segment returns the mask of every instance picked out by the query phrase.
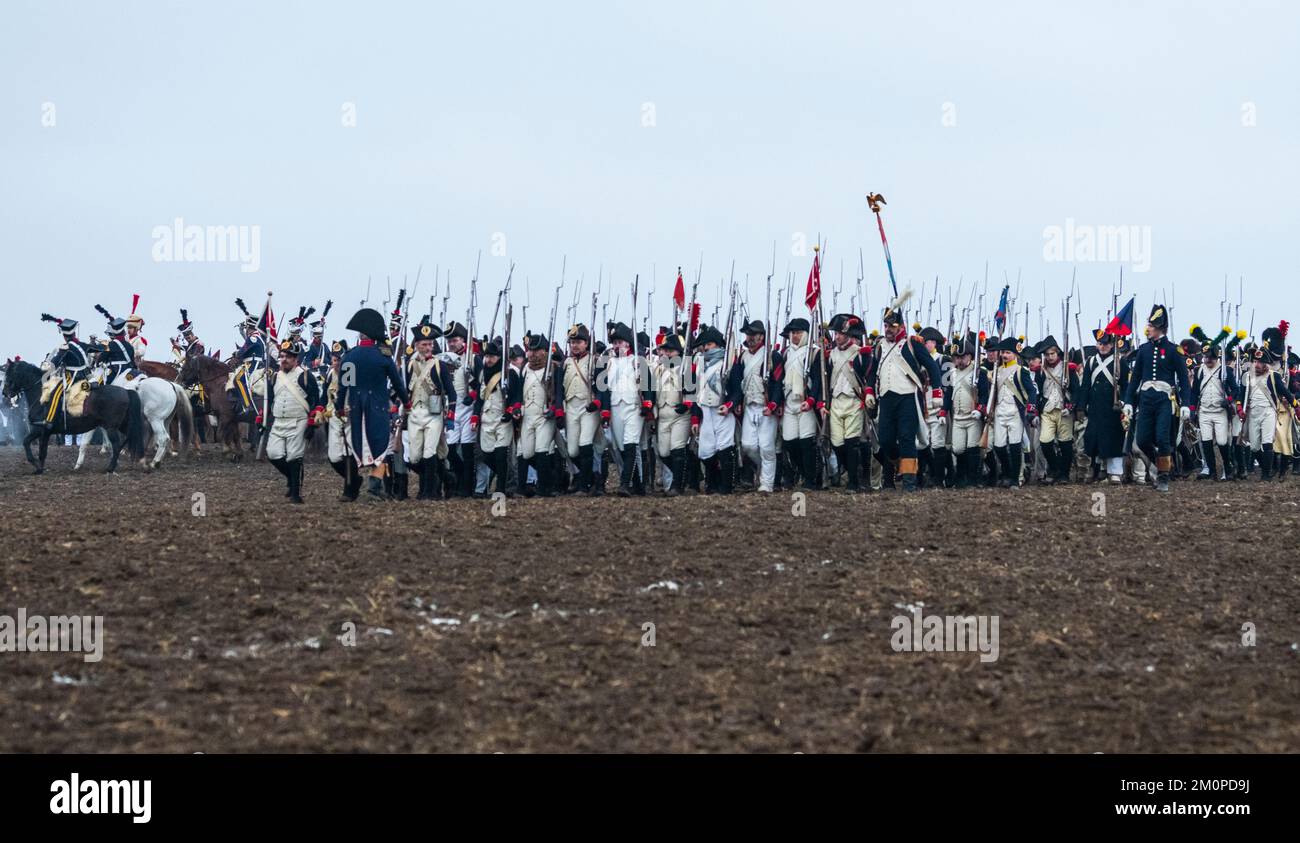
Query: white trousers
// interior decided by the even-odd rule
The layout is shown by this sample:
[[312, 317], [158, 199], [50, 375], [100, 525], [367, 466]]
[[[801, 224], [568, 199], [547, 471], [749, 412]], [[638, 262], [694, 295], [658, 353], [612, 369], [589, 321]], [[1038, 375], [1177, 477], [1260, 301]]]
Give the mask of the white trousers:
[[1228, 444], [1231, 431], [1231, 426], [1229, 422], [1229, 415], [1225, 409], [1215, 412], [1201, 409], [1198, 414], [1198, 423], [1201, 442], [1212, 442], [1217, 445], [1222, 446]]
[[299, 418], [276, 418], [269, 432], [266, 448], [267, 459], [283, 459], [292, 461], [303, 457], [305, 450], [305, 435], [308, 424], [306, 416]]
[[444, 428], [444, 416], [440, 413], [434, 413], [425, 408], [416, 406], [410, 411], [407, 421], [407, 434], [406, 455], [407, 461], [413, 463], [436, 457]]
[[719, 413], [717, 407], [702, 407], [698, 447], [698, 457], [702, 460], [709, 460], [720, 451], [733, 447], [735, 443], [735, 424], [733, 416], [729, 413], [725, 415]]
[[775, 480], [776, 464], [776, 449], [777, 421], [775, 416], [763, 414], [764, 406], [748, 405], [744, 409], [742, 420], [741, 447], [746, 459], [760, 467], [760, 491], [771, 491]]

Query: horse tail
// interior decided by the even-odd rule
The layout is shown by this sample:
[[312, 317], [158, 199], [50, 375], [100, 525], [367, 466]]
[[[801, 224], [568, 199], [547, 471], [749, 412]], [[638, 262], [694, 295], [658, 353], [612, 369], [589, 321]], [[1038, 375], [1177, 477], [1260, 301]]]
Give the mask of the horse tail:
[[176, 412], [180, 414], [181, 422], [177, 425], [181, 443], [180, 451], [188, 457], [187, 449], [192, 435], [195, 421], [192, 409], [187, 392], [177, 384], [171, 383], [176, 394], [177, 406]]
[[133, 459], [144, 459], [144, 432], [145, 422], [140, 398], [137, 391], [128, 391], [127, 430], [127, 446]]

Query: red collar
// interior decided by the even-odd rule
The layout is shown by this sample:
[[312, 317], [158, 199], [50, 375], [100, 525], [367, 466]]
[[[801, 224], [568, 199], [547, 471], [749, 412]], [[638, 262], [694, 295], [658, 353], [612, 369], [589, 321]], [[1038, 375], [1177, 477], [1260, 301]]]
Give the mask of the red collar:
[[361, 338], [357, 346], [361, 347], [372, 346], [376, 345], [376, 341], [372, 339], [368, 338]]

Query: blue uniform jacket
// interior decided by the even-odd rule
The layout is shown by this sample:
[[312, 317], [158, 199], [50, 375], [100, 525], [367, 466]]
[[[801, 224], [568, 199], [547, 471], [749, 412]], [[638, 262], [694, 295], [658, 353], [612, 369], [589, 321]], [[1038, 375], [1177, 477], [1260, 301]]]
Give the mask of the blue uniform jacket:
[[391, 429], [390, 406], [390, 386], [403, 404], [409, 403], [409, 395], [396, 365], [391, 357], [385, 354], [376, 345], [360, 345], [349, 350], [341, 360], [341, 380], [335, 404], [335, 413], [341, 413], [347, 407], [353, 452], [361, 455], [364, 437], [372, 454], [378, 455], [387, 450]]

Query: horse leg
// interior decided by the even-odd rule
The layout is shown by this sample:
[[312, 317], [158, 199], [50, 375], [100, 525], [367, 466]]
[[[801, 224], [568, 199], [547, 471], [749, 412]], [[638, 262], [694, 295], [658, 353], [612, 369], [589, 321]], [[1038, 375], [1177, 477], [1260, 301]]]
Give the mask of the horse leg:
[[39, 448], [39, 458], [35, 473], [40, 474], [44, 473], [45, 469], [45, 463], [47, 455], [49, 439], [51, 434], [47, 432], [42, 433]]
[[[102, 427], [95, 430], [104, 432], [104, 437], [99, 451], [100, 455], [107, 454], [109, 449], [109, 439], [107, 429]], [[89, 436], [93, 439], [96, 432], [92, 432]]]
[[109, 464], [104, 470], [105, 474], [113, 473], [117, 470], [120, 452], [127, 439], [126, 435], [116, 430], [108, 435], [111, 446], [111, 456]]
[[73, 468], [74, 472], [80, 469], [84, 463], [88, 445], [93, 436], [93, 431], [88, 435], [83, 435], [76, 437], [78, 440], [78, 456]]
[[156, 468], [161, 464], [164, 454], [167, 450], [170, 443], [170, 439], [167, 428], [167, 424], [163, 419], [153, 418], [151, 421], [156, 443], [156, 448], [152, 464], [152, 468]]

